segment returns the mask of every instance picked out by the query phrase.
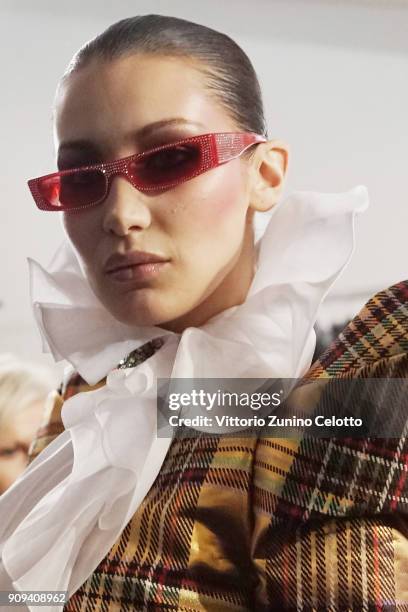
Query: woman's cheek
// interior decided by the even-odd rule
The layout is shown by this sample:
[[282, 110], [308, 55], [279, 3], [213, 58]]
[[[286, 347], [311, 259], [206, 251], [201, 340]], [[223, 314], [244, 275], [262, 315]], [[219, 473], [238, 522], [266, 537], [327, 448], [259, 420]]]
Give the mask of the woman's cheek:
[[201, 232], [201, 239], [205, 239], [206, 235], [214, 244], [214, 234], [223, 233], [225, 225], [232, 223], [234, 227], [244, 213], [242, 209], [242, 188], [240, 182], [240, 176], [237, 172], [223, 171], [209, 181], [205, 174], [195, 180], [202, 179], [202, 185], [192, 185], [190, 198], [187, 193], [185, 201], [183, 197], [184, 205], [178, 211], [186, 216], [186, 222], [192, 231]]
[[241, 186], [236, 172], [223, 172], [221, 176], [206, 182], [205, 187], [191, 189], [191, 200], [185, 192], [179, 206], [179, 215], [173, 219], [176, 223], [173, 234], [176, 238], [177, 247], [182, 255], [179, 270], [179, 279], [183, 287], [187, 284], [192, 292], [194, 287], [199, 292], [209, 285], [212, 285], [234, 258], [241, 245], [244, 233], [246, 212], [245, 202], [242, 196]]
[[98, 227], [94, 211], [89, 210], [73, 214], [68, 213], [64, 213], [63, 224], [63, 228], [68, 239], [71, 243], [78, 255], [86, 262], [91, 262], [96, 250], [98, 241], [96, 237], [97, 233], [94, 229]]

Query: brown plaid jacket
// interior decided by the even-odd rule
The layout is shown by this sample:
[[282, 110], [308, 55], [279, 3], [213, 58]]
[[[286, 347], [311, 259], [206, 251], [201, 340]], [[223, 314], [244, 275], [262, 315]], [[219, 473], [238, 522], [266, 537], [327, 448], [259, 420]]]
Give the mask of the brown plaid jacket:
[[[64, 607], [65, 612], [181, 611], [185, 612], [208, 611], [215, 612], [283, 610], [312, 611], [408, 611], [408, 443], [406, 437], [384, 439], [318, 438], [313, 439], [293, 438], [210, 436], [204, 434], [194, 438], [181, 435], [173, 441], [160, 472], [145, 499], [109, 553]], [[344, 377], [390, 377], [408, 379], [408, 281], [404, 281], [374, 296], [307, 373], [304, 382]], [[63, 429], [60, 414], [63, 401], [76, 393], [98, 387], [89, 387], [76, 373], [56, 395], [45, 425], [32, 446], [32, 459]], [[155, 349], [149, 343], [131, 355], [135, 364], [149, 357]]]

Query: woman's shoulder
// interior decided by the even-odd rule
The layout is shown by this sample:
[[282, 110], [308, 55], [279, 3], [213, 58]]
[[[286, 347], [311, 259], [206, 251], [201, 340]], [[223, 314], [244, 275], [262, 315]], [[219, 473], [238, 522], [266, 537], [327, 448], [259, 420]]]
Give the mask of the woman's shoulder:
[[[374, 294], [360, 311], [312, 366], [299, 383], [298, 389], [288, 398], [285, 416], [292, 414], [290, 408], [302, 405], [302, 409], [314, 415], [325, 409], [328, 415], [343, 416], [354, 413], [359, 401], [367, 403], [370, 397], [370, 405], [384, 415], [388, 406], [397, 411], [403, 419], [407, 409], [404, 399], [408, 382], [408, 279]], [[281, 514], [290, 519], [304, 514], [309, 503], [309, 492], [328, 502], [321, 505], [325, 512], [342, 512], [343, 506], [353, 513], [371, 503], [377, 508], [379, 499], [390, 507], [395, 505], [391, 489], [378, 477], [376, 465], [386, 465], [388, 454], [401, 455], [405, 439], [400, 438], [402, 432], [390, 418], [389, 427], [395, 427], [394, 435], [387, 441], [387, 424], [384, 419], [382, 430], [384, 438], [372, 438], [369, 446], [365, 437], [343, 437], [311, 438], [299, 436], [297, 440], [287, 437], [277, 441], [266, 432], [258, 441], [255, 469], [262, 475], [257, 480], [267, 484], [275, 474], [280, 473], [280, 491], [276, 485], [269, 493], [266, 488], [258, 495], [266, 508], [279, 506]], [[406, 468], [402, 462], [393, 468], [395, 473], [400, 469], [402, 473]], [[383, 397], [390, 397], [390, 404], [383, 404]], [[330, 499], [335, 499], [338, 506], [336, 511]], [[381, 475], [386, 479], [389, 471], [384, 470]]]
[[331, 377], [344, 375], [362, 367], [373, 366], [380, 361], [401, 354], [408, 353], [408, 280], [403, 280], [373, 295], [359, 312], [307, 372], [305, 379], [311, 379]]

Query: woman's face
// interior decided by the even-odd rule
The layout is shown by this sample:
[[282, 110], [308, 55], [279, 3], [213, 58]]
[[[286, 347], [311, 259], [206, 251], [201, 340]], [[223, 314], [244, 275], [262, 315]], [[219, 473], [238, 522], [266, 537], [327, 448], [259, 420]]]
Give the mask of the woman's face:
[[[64, 213], [64, 227], [79, 257], [84, 271], [95, 294], [116, 319], [131, 325], [160, 325], [179, 332], [189, 325], [198, 325], [228, 307], [244, 301], [253, 273], [253, 241], [250, 222], [247, 161], [236, 159], [170, 189], [145, 194], [137, 190], [121, 176], [114, 177], [108, 197], [101, 204], [79, 212]], [[193, 64], [181, 59], [134, 55], [109, 62], [93, 61], [68, 77], [57, 93], [55, 131], [59, 168], [63, 169], [117, 159], [194, 135], [213, 132], [239, 131], [226, 112], [205, 90], [203, 77]], [[136, 250], [157, 254], [169, 261], [153, 275], [145, 279], [134, 278], [131, 271], [111, 275], [105, 271], [107, 260], [114, 254], [127, 254]]]

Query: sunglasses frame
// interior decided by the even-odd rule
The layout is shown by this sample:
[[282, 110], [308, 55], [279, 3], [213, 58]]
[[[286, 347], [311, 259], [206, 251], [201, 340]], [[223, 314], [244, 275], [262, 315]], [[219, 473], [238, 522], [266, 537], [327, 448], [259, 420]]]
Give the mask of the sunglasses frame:
[[[265, 137], [255, 133], [237, 132], [225, 132], [221, 133], [209, 133], [190, 137], [116, 160], [73, 168], [31, 179], [27, 183], [37, 207], [42, 211], [63, 212], [71, 212], [84, 209], [102, 203], [109, 194], [112, 178], [116, 176], [123, 176], [137, 189], [143, 192], [156, 191], [170, 188], [187, 181], [211, 169], [233, 160], [243, 154], [250, 146], [267, 141]], [[164, 185], [144, 186], [132, 177], [129, 172], [129, 163], [141, 161], [144, 157], [163, 150], [170, 150], [178, 145], [198, 143], [200, 147], [200, 157], [198, 169], [186, 178], [181, 178]], [[102, 172], [105, 179], [105, 191], [103, 197], [90, 203], [76, 207], [52, 206], [41, 194], [40, 186], [43, 181], [88, 171], [97, 171]]]

